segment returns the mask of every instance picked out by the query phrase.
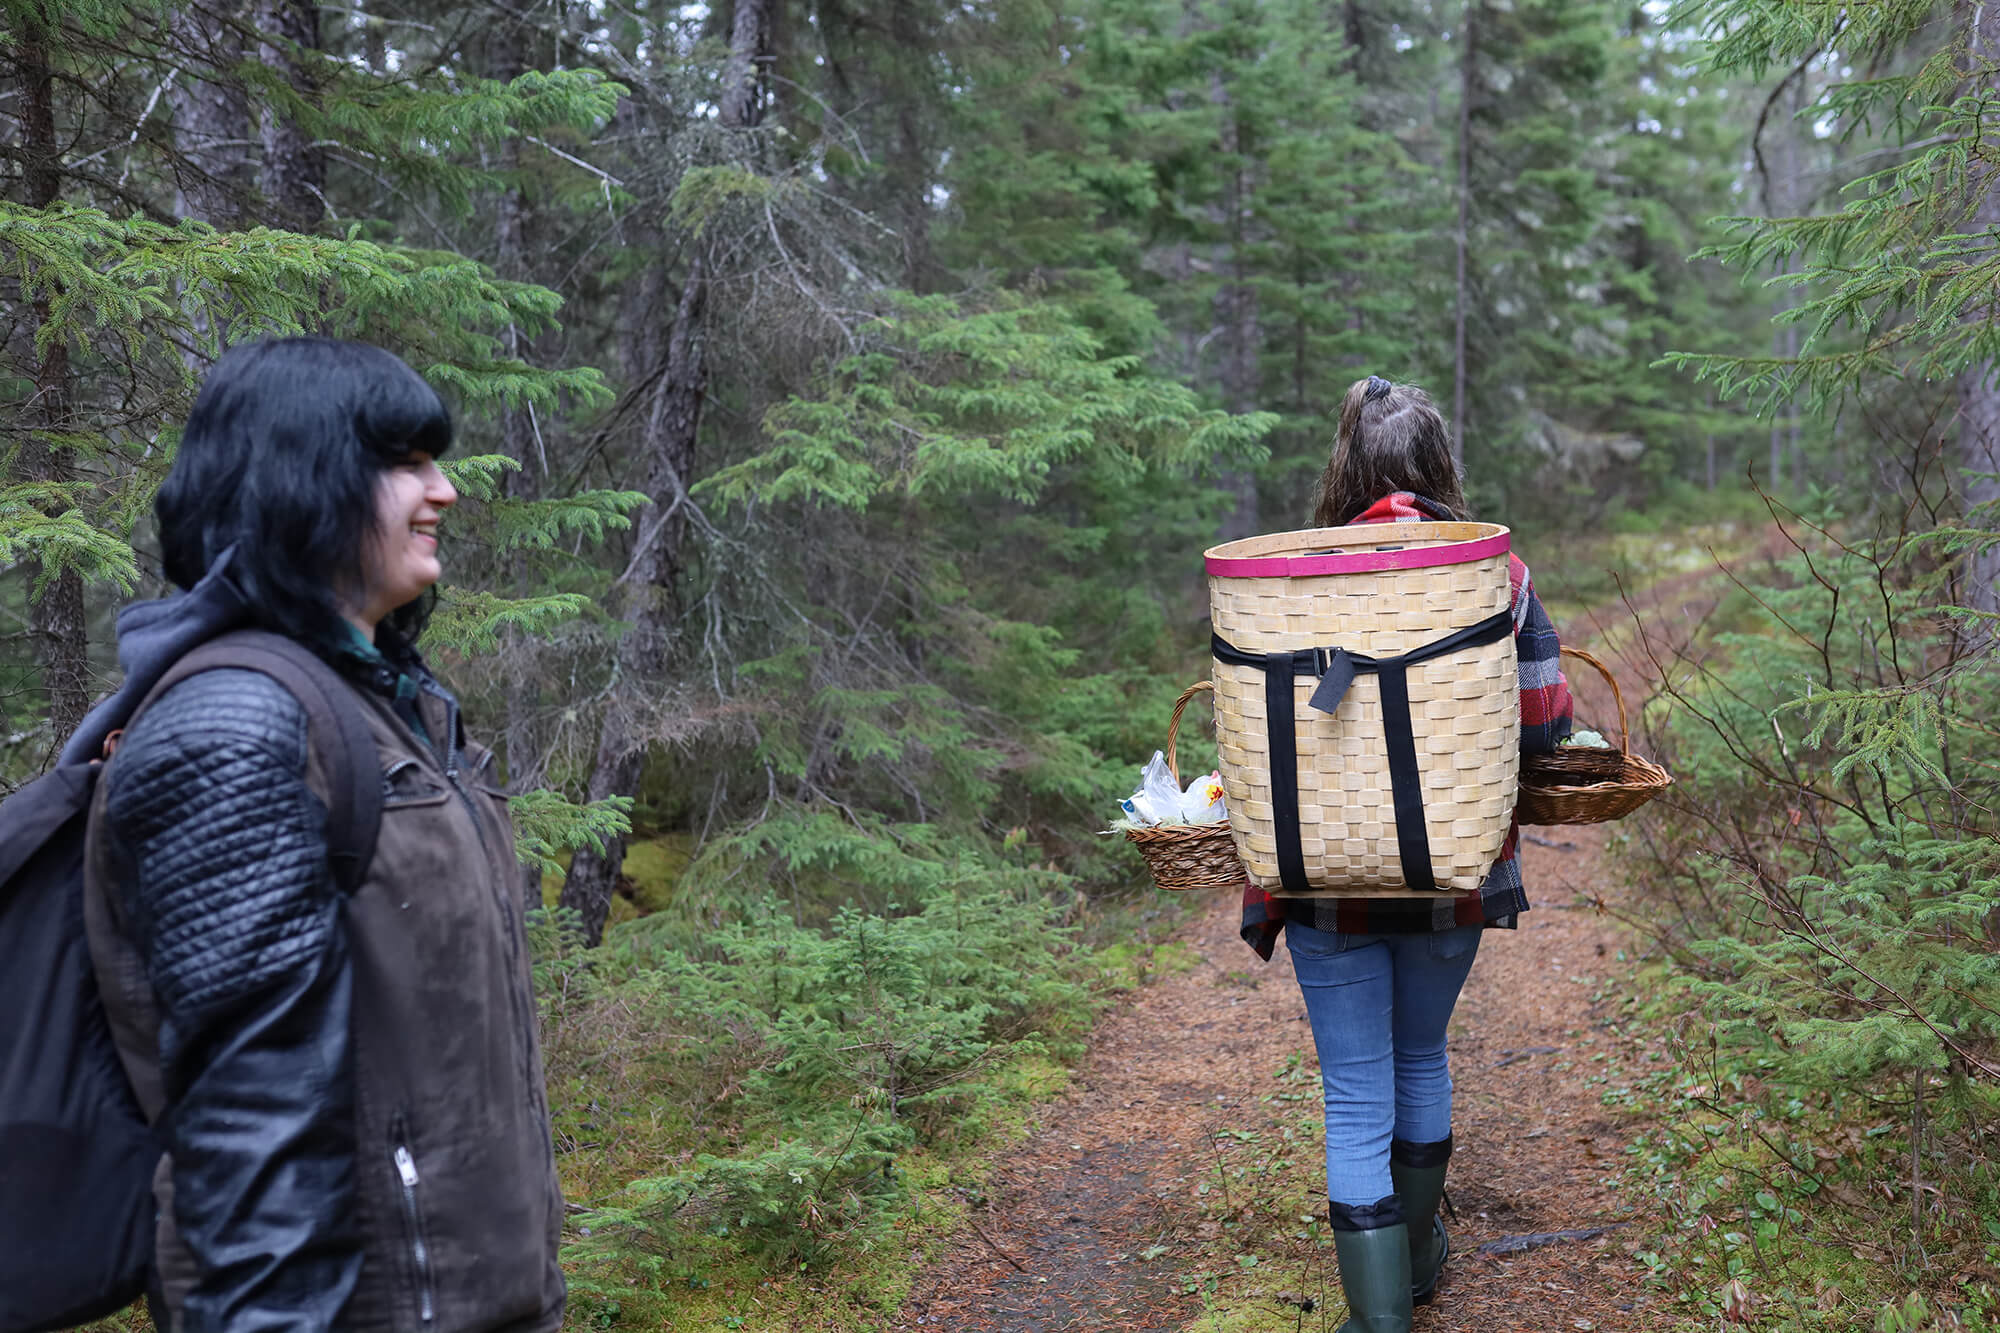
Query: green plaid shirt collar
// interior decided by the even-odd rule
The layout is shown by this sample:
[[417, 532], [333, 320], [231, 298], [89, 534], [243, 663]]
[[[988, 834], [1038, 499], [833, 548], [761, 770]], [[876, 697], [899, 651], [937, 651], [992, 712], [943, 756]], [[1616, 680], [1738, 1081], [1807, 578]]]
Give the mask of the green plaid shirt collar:
[[408, 725], [414, 734], [435, 749], [436, 741], [430, 737], [422, 719], [418, 701], [421, 689], [418, 678], [409, 667], [395, 664], [353, 625], [342, 621], [344, 635], [334, 646], [337, 655], [356, 677], [389, 701], [394, 713]]

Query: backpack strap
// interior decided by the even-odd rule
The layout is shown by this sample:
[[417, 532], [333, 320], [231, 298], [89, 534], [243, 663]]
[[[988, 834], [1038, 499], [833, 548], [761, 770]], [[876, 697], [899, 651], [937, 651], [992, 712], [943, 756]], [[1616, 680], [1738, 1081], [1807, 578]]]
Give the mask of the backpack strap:
[[361, 706], [348, 684], [319, 655], [288, 637], [260, 630], [241, 630], [217, 637], [188, 652], [171, 666], [139, 704], [132, 721], [170, 688], [191, 676], [215, 669], [245, 669], [269, 676], [290, 692], [307, 712], [309, 737], [328, 772], [328, 850], [337, 886], [349, 895], [358, 889], [371, 862], [379, 830], [382, 805], [382, 788], [376, 744]]

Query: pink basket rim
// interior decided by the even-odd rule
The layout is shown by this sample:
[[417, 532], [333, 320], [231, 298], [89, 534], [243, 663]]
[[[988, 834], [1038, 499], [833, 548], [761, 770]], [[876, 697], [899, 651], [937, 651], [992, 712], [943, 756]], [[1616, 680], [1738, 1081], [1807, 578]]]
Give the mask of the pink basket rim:
[[1206, 571], [1211, 576], [1225, 578], [1250, 578], [1350, 574], [1430, 567], [1468, 563], [1511, 551], [1511, 531], [1504, 530], [1490, 537], [1389, 551], [1333, 552], [1291, 556], [1234, 557], [1206, 554]]

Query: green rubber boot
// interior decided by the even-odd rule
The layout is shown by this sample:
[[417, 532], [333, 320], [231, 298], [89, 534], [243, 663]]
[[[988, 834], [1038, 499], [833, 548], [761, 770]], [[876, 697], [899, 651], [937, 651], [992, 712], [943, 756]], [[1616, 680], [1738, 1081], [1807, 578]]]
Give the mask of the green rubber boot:
[[1453, 1140], [1447, 1138], [1438, 1143], [1415, 1144], [1400, 1140], [1392, 1140], [1390, 1170], [1397, 1194], [1403, 1202], [1410, 1238], [1413, 1304], [1430, 1304], [1450, 1249], [1449, 1238], [1442, 1217], [1438, 1215]]
[[[1371, 1206], [1353, 1208], [1334, 1203], [1330, 1207], [1334, 1244], [1349, 1315], [1337, 1333], [1410, 1333], [1412, 1317], [1409, 1229], [1402, 1221], [1398, 1200], [1392, 1195]], [[1396, 1220], [1388, 1225], [1380, 1224], [1393, 1216]]]

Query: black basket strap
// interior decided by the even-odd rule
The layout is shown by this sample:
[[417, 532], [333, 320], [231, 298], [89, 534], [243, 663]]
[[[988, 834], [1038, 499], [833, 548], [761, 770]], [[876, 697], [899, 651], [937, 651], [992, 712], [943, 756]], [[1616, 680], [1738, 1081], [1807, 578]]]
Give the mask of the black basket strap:
[[1308, 706], [1330, 715], [1336, 711], [1357, 674], [1373, 672], [1379, 677], [1399, 855], [1406, 885], [1415, 890], [1435, 889], [1408, 691], [1407, 671], [1412, 666], [1468, 648], [1497, 642], [1513, 631], [1512, 613], [1504, 611], [1398, 656], [1379, 659], [1337, 648], [1313, 648], [1265, 654], [1249, 654], [1213, 634], [1211, 651], [1218, 662], [1255, 668], [1265, 673], [1274, 829], [1281, 886], [1291, 893], [1308, 893], [1300, 832], [1294, 682], [1300, 674], [1319, 678]]
[[[1294, 680], [1297, 663], [1295, 654], [1273, 653], [1264, 660], [1267, 724], [1272, 759], [1271, 780], [1279, 871], [1282, 885], [1304, 890], [1306, 882], [1298, 817], [1299, 801], [1296, 758], [1296, 728], [1294, 712]], [[1285, 737], [1286, 762], [1279, 763], [1279, 737]]]

